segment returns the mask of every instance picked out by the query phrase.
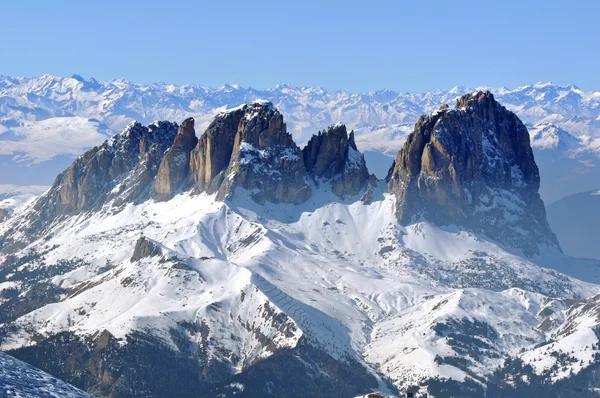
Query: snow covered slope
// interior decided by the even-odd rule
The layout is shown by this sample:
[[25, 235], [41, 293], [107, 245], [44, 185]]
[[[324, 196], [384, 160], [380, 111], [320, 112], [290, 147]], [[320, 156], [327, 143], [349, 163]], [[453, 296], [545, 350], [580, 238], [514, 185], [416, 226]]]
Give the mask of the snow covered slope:
[[[197, 131], [203, 131], [218, 112], [257, 99], [270, 100], [281, 111], [296, 142], [304, 145], [311, 135], [342, 119], [356, 134], [356, 142], [360, 150], [365, 152], [371, 170], [382, 179], [419, 115], [435, 110], [443, 103], [452, 105], [457, 97], [474, 90], [461, 87], [427, 93], [401, 93], [388, 90], [362, 93], [333, 92], [313, 87], [294, 87], [284, 84], [265, 90], [229, 85], [213, 88], [194, 85], [171, 85], [163, 83], [144, 85], [122, 80], [98, 81], [75, 75], [69, 78], [44, 75], [36, 78], [0, 77], [0, 141], [3, 141], [0, 166], [3, 177], [0, 183], [49, 184], [54, 175], [67, 166], [74, 155], [102, 142], [105, 135], [119, 131], [133, 120], [148, 124], [155, 120], [182, 120], [190, 116], [195, 118]], [[550, 83], [539, 83], [510, 90], [503, 88], [491, 89], [498, 101], [514, 112], [530, 127], [540, 123], [550, 123], [577, 137], [589, 151], [593, 163], [597, 161], [600, 138], [600, 93], [584, 91], [572, 85], [561, 86]], [[570, 164], [575, 170], [555, 176], [559, 169], [541, 164], [542, 185], [550, 186], [567, 175], [579, 175], [578, 162]], [[565, 185], [561, 194], [542, 189], [542, 198], [547, 201], [553, 201], [569, 194], [591, 189]], [[590, 169], [587, 174], [597, 179], [598, 173]], [[82, 134], [73, 141], [73, 129]], [[18, 172], [19, 180], [8, 177]], [[559, 148], [561, 156], [570, 156]], [[49, 140], [54, 145], [45, 145]]]
[[545, 200], [547, 204], [554, 202], [571, 194], [589, 191], [600, 187], [600, 174], [597, 170], [600, 166], [600, 140], [586, 136], [576, 137], [554, 124], [545, 122], [534, 125], [529, 130], [537, 164], [542, 174], [551, 175], [551, 179], [542, 178], [540, 193]]
[[[233, 375], [286, 347], [296, 347], [303, 338], [336, 358], [352, 357], [403, 388], [436, 377], [465, 381], [476, 375], [482, 381], [508, 357], [549, 341], [557, 329], [568, 329], [567, 322], [559, 317], [547, 331], [539, 326], [545, 319], [542, 309], [551, 298], [578, 299], [599, 293], [600, 288], [551, 271], [510, 254], [485, 238], [424, 224], [404, 228], [393, 225], [393, 198], [387, 197], [368, 205], [357, 202], [336, 203], [332, 195], [322, 191], [313, 202], [303, 206], [285, 205], [263, 207], [241, 198], [230, 204], [214, 201], [214, 197], [181, 195], [167, 202], [130, 205], [115, 213], [109, 209], [89, 216], [73, 216], [55, 227], [49, 237], [29, 246], [22, 253], [44, 253], [28, 265], [28, 274], [23, 274], [19, 265], [4, 270], [2, 288], [25, 295], [43, 281], [60, 288], [55, 301], [11, 320], [2, 343], [3, 350], [34, 347], [36, 342], [64, 332], [92, 340], [107, 332], [122, 345], [134, 331], [148, 333], [176, 351], [181, 344], [175, 331], [184, 330], [183, 337], [202, 346], [209, 364], [224, 364]], [[457, 336], [472, 339], [478, 348], [463, 364], [464, 344]], [[146, 240], [158, 249], [140, 255], [139, 240]], [[577, 341], [564, 332], [567, 347]], [[64, 259], [78, 259], [67, 265]], [[41, 277], [34, 273], [47, 269]], [[591, 336], [589, 344], [598, 344]]]
[[92, 396], [65, 383], [46, 373], [12, 357], [0, 352], [0, 396], [4, 397], [27, 398], [83, 398]]
[[48, 189], [48, 187], [42, 186], [20, 186], [16, 185], [0, 184], [0, 223], [17, 214], [41, 194]]

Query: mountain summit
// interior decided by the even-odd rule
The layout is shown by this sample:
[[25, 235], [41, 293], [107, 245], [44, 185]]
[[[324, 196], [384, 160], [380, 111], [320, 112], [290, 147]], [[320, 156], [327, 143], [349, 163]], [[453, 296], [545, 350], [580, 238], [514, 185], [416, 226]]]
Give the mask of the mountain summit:
[[498, 103], [489, 91], [482, 91], [461, 96], [452, 109], [446, 105], [430, 115], [421, 117], [399, 153], [389, 173], [389, 191], [397, 197], [396, 215], [402, 224], [410, 224], [424, 218], [438, 225], [455, 225], [479, 232], [508, 246], [522, 249], [526, 255], [539, 254], [538, 244], [558, 247], [558, 241], [547, 223], [544, 205], [539, 195], [540, 178], [530, 144], [528, 131], [518, 117]]

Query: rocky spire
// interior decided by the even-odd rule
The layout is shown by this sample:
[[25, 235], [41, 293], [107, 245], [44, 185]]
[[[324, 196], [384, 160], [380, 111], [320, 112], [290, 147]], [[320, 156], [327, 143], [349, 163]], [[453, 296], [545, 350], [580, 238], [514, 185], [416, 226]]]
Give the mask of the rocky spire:
[[317, 183], [326, 179], [331, 183], [333, 192], [340, 196], [357, 194], [364, 186], [369, 178], [369, 174], [363, 156], [358, 150], [354, 141], [354, 133], [352, 132], [348, 135], [346, 127], [340, 122], [313, 136], [302, 151], [305, 165], [308, 172]]
[[292, 203], [297, 204], [306, 201], [312, 193], [307, 181], [307, 175], [301, 152], [289, 133], [280, 113], [270, 102], [262, 101], [257, 101], [244, 107], [244, 114], [239, 123], [234, 141], [229, 164], [224, 180], [218, 191], [217, 198], [222, 199], [232, 196], [236, 187], [251, 191], [252, 198], [259, 203], [269, 202], [274, 203]]
[[477, 92], [459, 97], [453, 110], [445, 107], [427, 116], [422, 116], [400, 151], [388, 176], [388, 190], [396, 196], [396, 214], [401, 223], [408, 224], [424, 219], [440, 225], [457, 225], [485, 234], [489, 237], [509, 246], [520, 249], [527, 255], [533, 255], [539, 252], [539, 245], [550, 245], [558, 247], [558, 243], [547, 222], [544, 205], [538, 193], [540, 178], [530, 145], [528, 131], [517, 116], [497, 103], [490, 92]]
[[[156, 122], [146, 127], [133, 121], [120, 132], [99, 146], [93, 148], [77, 158], [67, 169], [57, 176], [51, 188], [34, 203], [34, 211], [22, 216], [29, 218], [21, 224], [33, 236], [44, 232], [51, 223], [63, 216], [98, 210], [107, 203], [118, 206], [128, 202], [139, 202], [147, 199], [150, 187], [157, 173], [163, 155], [173, 142], [177, 132], [177, 124], [169, 122]], [[6, 247], [11, 245], [12, 238], [8, 236], [0, 239]]]
[[217, 199], [232, 198], [236, 187], [251, 191], [252, 198], [259, 203], [269, 202], [274, 203], [300, 203], [311, 197], [311, 190], [307, 183], [307, 176], [300, 150], [294, 142], [279, 111], [268, 101], [257, 101], [219, 114], [200, 138], [197, 146], [191, 154], [188, 187], [196, 192], [217, 193]]
[[225, 173], [230, 163], [236, 136], [241, 119], [244, 117], [246, 106], [243, 106], [217, 115], [205, 132], [200, 138], [197, 146], [192, 152], [190, 162], [190, 171], [189, 184], [195, 191], [200, 192], [206, 191], [211, 194], [217, 191], [221, 184]]
[[183, 121], [172, 145], [162, 159], [153, 186], [154, 196], [158, 199], [169, 199], [179, 190], [188, 176], [190, 161], [190, 154], [196, 146], [198, 140], [195, 134], [194, 123], [194, 118], [188, 118]]
[[[357, 150], [353, 133], [348, 134], [343, 124], [335, 125], [311, 139], [304, 154], [294, 142], [280, 112], [268, 101], [256, 101], [219, 114], [200, 138], [196, 137], [193, 118], [185, 119], [180, 126], [170, 122], [156, 122], [146, 127], [136, 122], [130, 123], [123, 131], [79, 157], [62, 173], [57, 177], [52, 188], [35, 202], [35, 217], [27, 221], [28, 231], [38, 234], [43, 233], [50, 224], [63, 216], [97, 210], [107, 204], [119, 206], [129, 202], [138, 203], [148, 199], [167, 200], [182, 191], [215, 193], [218, 200], [232, 198], [237, 188], [246, 190], [257, 203], [281, 203], [300, 204], [312, 196], [310, 178], [319, 183], [326, 181], [331, 184], [333, 192], [341, 196], [357, 194], [365, 185], [369, 177], [363, 157]], [[305, 167], [305, 158], [310, 170]]]

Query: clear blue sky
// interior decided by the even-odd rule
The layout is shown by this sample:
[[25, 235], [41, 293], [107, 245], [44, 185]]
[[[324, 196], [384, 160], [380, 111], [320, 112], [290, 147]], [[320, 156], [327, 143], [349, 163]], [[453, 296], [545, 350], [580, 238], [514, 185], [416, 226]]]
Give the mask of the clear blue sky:
[[402, 91], [424, 91], [461, 85], [472, 87], [481, 85], [514, 87], [539, 81], [575, 84], [586, 90], [600, 90], [600, 0], [552, 1], [523, 0], [515, 1], [376, 1], [286, 1], [256, 0], [236, 1], [134, 0], [102, 1], [15, 0], [1, 2], [2, 36], [0, 54], [0, 74], [16, 76], [35, 76], [45, 73], [68, 76], [75, 73], [99, 79], [123, 78], [140, 82], [196, 83], [214, 87], [226, 82], [264, 89], [283, 82], [295, 85], [311, 85], [354, 92], [387, 88]]

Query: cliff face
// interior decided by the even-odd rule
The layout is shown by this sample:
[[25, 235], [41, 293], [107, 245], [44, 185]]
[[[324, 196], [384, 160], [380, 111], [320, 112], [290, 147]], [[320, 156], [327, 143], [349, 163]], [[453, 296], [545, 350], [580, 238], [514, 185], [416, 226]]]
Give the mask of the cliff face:
[[153, 190], [154, 196], [158, 199], [166, 199], [170, 198], [181, 189], [188, 176], [191, 153], [198, 142], [195, 132], [193, 118], [188, 118], [182, 122], [174, 141], [172, 145], [165, 153], [161, 161], [153, 186]]
[[396, 196], [396, 214], [401, 223], [407, 224], [423, 219], [431, 221], [439, 225], [457, 225], [483, 233], [493, 239], [513, 247], [521, 249], [529, 256], [539, 252], [538, 245], [559, 245], [547, 222], [544, 205], [538, 193], [540, 182], [539, 174], [530, 145], [528, 131], [518, 117], [496, 102], [491, 93], [477, 92], [459, 98], [454, 108], [443, 107], [429, 116], [421, 117], [397, 157], [388, 177], [388, 190]]
[[308, 183], [307, 175], [300, 149], [294, 142], [291, 136], [288, 132], [282, 116], [273, 106], [270, 102], [256, 102], [244, 107], [244, 115], [240, 120], [236, 135], [234, 140], [231, 157], [225, 178], [218, 192], [217, 198], [222, 199], [229, 198], [237, 187], [251, 191], [252, 198], [259, 203], [264, 203], [268, 201], [274, 203], [302, 203], [310, 198], [312, 191]]
[[[301, 150], [292, 139], [281, 114], [269, 101], [256, 101], [218, 114], [198, 140], [193, 119], [188, 117], [180, 126], [170, 122], [156, 122], [146, 127], [138, 123], [131, 123], [120, 133], [76, 159], [66, 170], [57, 177], [51, 189], [35, 203], [35, 216], [26, 223], [27, 234], [40, 234], [54, 221], [64, 216], [99, 210], [105, 205], [121, 206], [127, 203], [139, 203], [149, 199], [164, 201], [182, 192], [215, 194], [218, 201], [233, 198], [237, 189], [246, 190], [255, 202], [300, 204], [312, 196], [312, 187], [329, 184], [332, 191], [340, 197], [358, 194], [366, 185], [369, 176], [363, 156], [358, 151], [352, 134], [341, 123], [330, 127], [312, 138], [305, 149]], [[7, 238], [4, 245], [9, 245], [12, 240]]]
[[9, 209], [4, 208], [0, 208], [0, 223], [6, 220], [12, 215], [12, 211]]
[[348, 135], [345, 125], [338, 123], [312, 137], [305, 148], [303, 148], [302, 153], [307, 170], [317, 183], [322, 182], [331, 182], [332, 191], [339, 196], [352, 195], [358, 194], [369, 178], [369, 173], [363, 156], [358, 150], [355, 143], [353, 131]]
[[188, 185], [198, 191], [206, 191], [209, 193], [213, 193], [217, 191], [223, 181], [223, 177], [230, 163], [235, 140], [240, 122], [245, 113], [246, 105], [233, 110], [219, 114], [209, 126], [206, 131], [200, 138], [197, 146], [192, 152], [190, 162], [190, 176]]
[[163, 155], [173, 142], [177, 131], [177, 124], [169, 122], [157, 122], [145, 127], [138, 123], [131, 123], [120, 133], [76, 159], [66, 170], [57, 177], [51, 189], [35, 203], [35, 207], [45, 219], [61, 214], [69, 214], [98, 209], [104, 204], [112, 200], [118, 205], [130, 201], [134, 202], [146, 198], [149, 185], [157, 174]]

